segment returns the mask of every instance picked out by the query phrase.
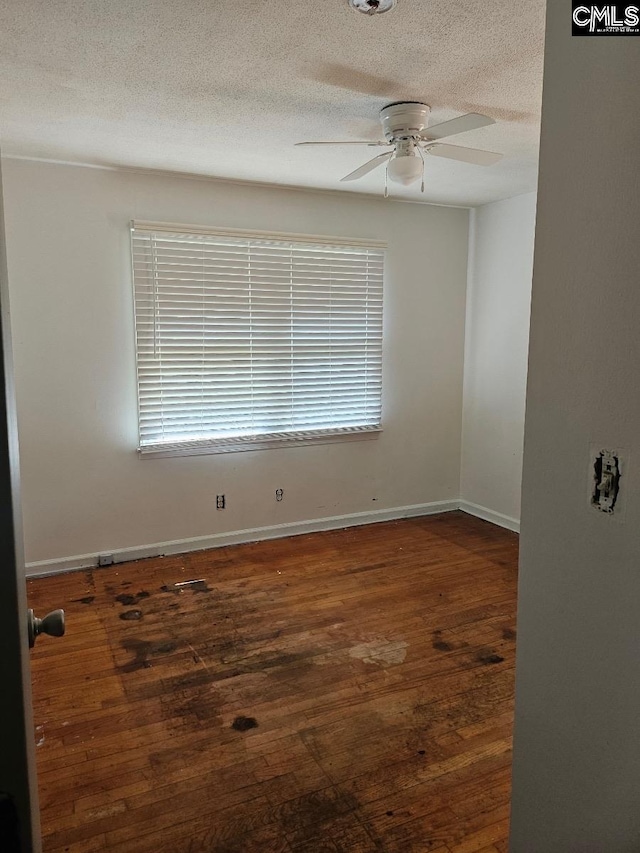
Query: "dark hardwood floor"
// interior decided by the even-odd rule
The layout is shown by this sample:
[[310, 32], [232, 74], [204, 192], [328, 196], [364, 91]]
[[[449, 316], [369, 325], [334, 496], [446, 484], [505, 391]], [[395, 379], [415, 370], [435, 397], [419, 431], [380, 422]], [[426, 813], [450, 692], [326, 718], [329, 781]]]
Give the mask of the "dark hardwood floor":
[[507, 850], [515, 638], [517, 536], [456, 511], [440, 515], [125, 564], [29, 581], [30, 606], [40, 615], [59, 606], [67, 610], [67, 636], [62, 639], [40, 638], [32, 656], [37, 750], [45, 853], [277, 853], [328, 851], [402, 853], [503, 853]]

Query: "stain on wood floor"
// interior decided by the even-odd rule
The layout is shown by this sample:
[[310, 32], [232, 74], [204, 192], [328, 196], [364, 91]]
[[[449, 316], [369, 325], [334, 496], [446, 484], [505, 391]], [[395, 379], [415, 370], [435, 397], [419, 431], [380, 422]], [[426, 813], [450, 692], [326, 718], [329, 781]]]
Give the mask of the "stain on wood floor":
[[39, 615], [61, 606], [67, 611], [67, 636], [62, 639], [40, 638], [32, 656], [37, 752], [45, 853], [325, 853], [423, 853], [507, 853], [515, 639], [517, 536], [458, 512], [131, 563], [29, 581], [29, 602]]

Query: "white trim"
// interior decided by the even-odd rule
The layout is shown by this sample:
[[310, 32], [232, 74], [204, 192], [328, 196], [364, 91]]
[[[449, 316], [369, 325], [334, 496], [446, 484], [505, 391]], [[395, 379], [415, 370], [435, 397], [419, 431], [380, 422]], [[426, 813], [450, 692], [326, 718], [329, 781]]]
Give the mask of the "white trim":
[[474, 516], [515, 532], [519, 533], [520, 529], [520, 521], [517, 519], [492, 510], [488, 508], [469, 502], [461, 500], [458, 505], [460, 510]]
[[[460, 509], [459, 500], [448, 500], [323, 518], [213, 534], [204, 536], [121, 549], [103, 549], [100, 553], [111, 553], [115, 563], [158, 556], [178, 554], [236, 544], [240, 544], [353, 526], [440, 513]], [[94, 553], [41, 561], [26, 563], [26, 573], [28, 577], [37, 577], [98, 566], [98, 553]]]
[[132, 220], [130, 224], [131, 230], [148, 231], [159, 233], [208, 235], [243, 239], [270, 240], [292, 243], [330, 245], [362, 248], [385, 249], [389, 246], [387, 242], [373, 239], [369, 239], [300, 233], [276, 232], [248, 229], [240, 229], [198, 226], [198, 225]]
[[26, 563], [26, 575], [31, 578], [97, 567], [99, 554], [111, 553], [115, 563], [152, 557], [185, 553], [236, 544], [241, 544], [348, 527], [459, 510], [518, 533], [521, 526], [519, 520], [470, 502], [459, 500], [447, 500], [343, 515], [226, 532], [191, 538], [120, 549], [103, 549], [101, 552]]

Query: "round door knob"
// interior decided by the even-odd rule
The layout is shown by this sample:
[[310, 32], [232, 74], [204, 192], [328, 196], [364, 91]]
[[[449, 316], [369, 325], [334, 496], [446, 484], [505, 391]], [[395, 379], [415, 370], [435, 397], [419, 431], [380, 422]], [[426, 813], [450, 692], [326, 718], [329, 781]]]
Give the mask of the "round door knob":
[[30, 648], [34, 646], [36, 638], [42, 633], [52, 636], [59, 637], [63, 636], [65, 632], [65, 617], [64, 610], [60, 609], [51, 612], [41, 619], [34, 616], [33, 610], [28, 610], [28, 619], [29, 641]]

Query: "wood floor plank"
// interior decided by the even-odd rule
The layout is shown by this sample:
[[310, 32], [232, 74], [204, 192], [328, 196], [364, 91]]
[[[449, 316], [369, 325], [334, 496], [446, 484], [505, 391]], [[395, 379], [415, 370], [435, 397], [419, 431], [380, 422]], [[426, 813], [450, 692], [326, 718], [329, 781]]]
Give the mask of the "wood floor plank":
[[64, 606], [69, 630], [63, 640], [40, 639], [33, 653], [35, 731], [45, 853], [289, 853], [323, 851], [334, 853], [494, 853], [507, 850], [518, 546], [516, 535], [459, 512], [141, 561], [28, 581], [29, 603], [39, 614]]

